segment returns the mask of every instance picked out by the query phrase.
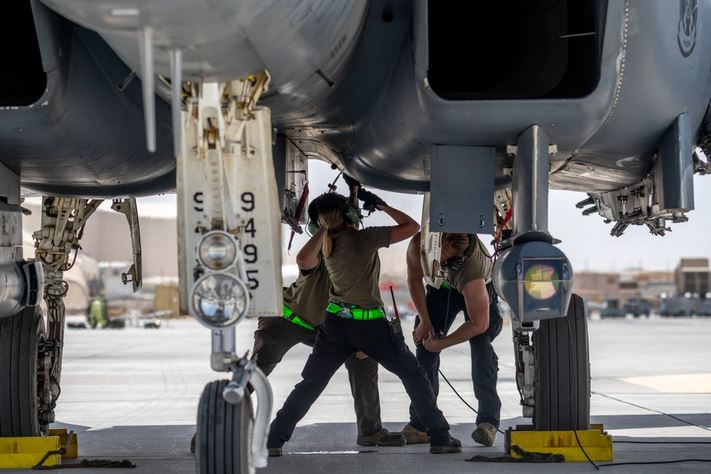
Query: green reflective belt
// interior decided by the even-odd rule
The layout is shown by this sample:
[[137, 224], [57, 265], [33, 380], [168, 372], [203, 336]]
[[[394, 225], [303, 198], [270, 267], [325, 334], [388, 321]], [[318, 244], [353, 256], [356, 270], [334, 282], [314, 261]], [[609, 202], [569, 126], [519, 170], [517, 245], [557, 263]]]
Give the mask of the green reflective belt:
[[309, 330], [313, 330], [315, 329], [312, 325], [305, 321], [297, 315], [285, 304], [283, 306], [283, 317], [287, 320], [297, 325]]
[[347, 308], [335, 303], [329, 303], [329, 304], [326, 310], [329, 313], [339, 317], [357, 320], [377, 320], [385, 317], [385, 311], [381, 308], [365, 309], [354, 306]]

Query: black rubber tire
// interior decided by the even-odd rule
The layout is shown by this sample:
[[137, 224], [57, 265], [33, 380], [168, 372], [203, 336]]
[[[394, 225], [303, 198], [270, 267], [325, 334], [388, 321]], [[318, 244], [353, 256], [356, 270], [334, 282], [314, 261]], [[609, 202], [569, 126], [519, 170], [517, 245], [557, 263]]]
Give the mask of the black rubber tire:
[[541, 321], [540, 328], [534, 332], [533, 341], [536, 361], [535, 386], [534, 429], [538, 431], [577, 430], [590, 429], [590, 370], [587, 325], [583, 299], [579, 296], [574, 294], [571, 299], [566, 317]]
[[40, 341], [44, 341], [45, 333], [44, 321], [39, 307], [30, 307], [12, 316], [0, 319], [0, 437], [42, 436], [47, 434], [47, 425], [40, 421], [38, 390], [38, 353]]
[[254, 420], [251, 399], [247, 396], [238, 404], [230, 404], [224, 401], [222, 394], [228, 380], [219, 380], [208, 383], [202, 393], [198, 408], [196, 455], [197, 470], [199, 474], [245, 474], [249, 472], [250, 449]]

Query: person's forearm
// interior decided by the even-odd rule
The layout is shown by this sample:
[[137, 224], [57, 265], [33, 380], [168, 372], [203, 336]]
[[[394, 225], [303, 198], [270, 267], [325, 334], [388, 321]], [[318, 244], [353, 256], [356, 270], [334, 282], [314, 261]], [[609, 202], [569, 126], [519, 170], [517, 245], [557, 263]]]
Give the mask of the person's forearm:
[[305, 271], [315, 267], [319, 263], [318, 255], [321, 250], [323, 243], [323, 236], [326, 231], [320, 227], [315, 234], [311, 237], [298, 253], [296, 258], [298, 267]]
[[463, 287], [462, 294], [464, 297], [468, 318], [458, 329], [441, 341], [445, 347], [447, 347], [467, 341], [479, 335], [484, 333], [488, 330], [489, 320], [488, 294], [486, 290], [484, 279], [477, 279], [469, 282]]
[[402, 212], [387, 205], [380, 205], [377, 207], [388, 215], [398, 224], [416, 224], [419, 228], [419, 224], [416, 221], [406, 214]]
[[444, 348], [456, 345], [469, 340], [485, 332], [488, 328], [470, 321], [466, 321], [452, 333], [440, 340]]

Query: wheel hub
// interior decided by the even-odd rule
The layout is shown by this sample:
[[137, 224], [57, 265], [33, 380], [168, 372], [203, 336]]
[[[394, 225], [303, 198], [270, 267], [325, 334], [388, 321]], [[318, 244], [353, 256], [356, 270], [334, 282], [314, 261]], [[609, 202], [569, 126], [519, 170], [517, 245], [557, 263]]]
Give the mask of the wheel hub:
[[37, 359], [37, 385], [36, 390], [38, 406], [38, 420], [41, 433], [46, 434], [48, 429], [48, 425], [55, 420], [53, 409], [53, 398], [50, 389], [51, 362], [54, 349], [52, 344], [48, 344], [44, 337], [38, 342]]

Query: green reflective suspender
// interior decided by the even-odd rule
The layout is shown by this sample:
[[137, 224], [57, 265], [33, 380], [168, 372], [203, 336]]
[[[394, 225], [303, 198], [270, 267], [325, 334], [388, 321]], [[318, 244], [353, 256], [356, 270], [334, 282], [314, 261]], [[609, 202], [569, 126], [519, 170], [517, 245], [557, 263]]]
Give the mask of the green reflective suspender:
[[357, 320], [377, 320], [385, 317], [385, 313], [382, 308], [364, 309], [354, 306], [350, 308], [344, 307], [335, 303], [329, 303], [327, 310], [328, 313], [341, 317]]
[[297, 315], [284, 303], [283, 310], [283, 317], [287, 320], [297, 325], [312, 331], [316, 329], [312, 325], [305, 321]]
[[367, 309], [355, 308], [351, 308], [351, 314], [353, 315], [353, 319], [360, 320], [373, 320], [383, 318], [385, 314], [382, 308]]
[[326, 309], [327, 312], [334, 315], [340, 313], [344, 308], [341, 306], [331, 302], [330, 301]]

